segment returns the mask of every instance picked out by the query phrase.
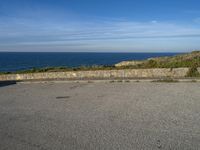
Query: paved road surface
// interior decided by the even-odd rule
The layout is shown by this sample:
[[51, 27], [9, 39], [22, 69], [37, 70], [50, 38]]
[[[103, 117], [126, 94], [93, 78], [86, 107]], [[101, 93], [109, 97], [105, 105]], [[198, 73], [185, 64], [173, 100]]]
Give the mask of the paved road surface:
[[200, 83], [43, 83], [39, 84], [34, 83], [32, 84], [19, 84], [0, 87], [0, 150], [87, 150], [143, 150], [157, 150], [161, 149], [172, 150], [178, 149], [183, 150], [195, 150], [200, 149]]

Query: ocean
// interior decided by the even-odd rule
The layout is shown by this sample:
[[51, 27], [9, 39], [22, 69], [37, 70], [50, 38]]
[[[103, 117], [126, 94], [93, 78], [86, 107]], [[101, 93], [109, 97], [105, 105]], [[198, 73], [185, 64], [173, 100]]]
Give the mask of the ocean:
[[73, 67], [83, 66], [102, 65], [113, 65], [122, 61], [133, 60], [143, 60], [148, 58], [166, 56], [173, 56], [179, 54], [177, 53], [83, 53], [63, 52], [64, 53], [58, 52], [51, 52], [53, 53], [47, 52], [44, 53], [42, 52], [0, 52], [0, 72], [11, 72], [16, 71], [25, 70], [33, 68], [52, 67], [60, 66]]

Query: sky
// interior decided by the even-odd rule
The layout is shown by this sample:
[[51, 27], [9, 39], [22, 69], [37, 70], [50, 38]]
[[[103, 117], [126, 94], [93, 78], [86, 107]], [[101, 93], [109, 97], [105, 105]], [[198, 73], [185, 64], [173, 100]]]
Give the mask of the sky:
[[2, 51], [45, 52], [186, 52], [200, 49], [200, 0], [0, 0], [0, 52]]

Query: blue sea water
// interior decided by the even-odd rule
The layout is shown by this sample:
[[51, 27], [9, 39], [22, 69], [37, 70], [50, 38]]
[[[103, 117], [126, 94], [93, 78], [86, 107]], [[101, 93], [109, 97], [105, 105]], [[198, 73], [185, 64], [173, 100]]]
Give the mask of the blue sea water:
[[101, 65], [112, 65], [118, 63], [122, 61], [131, 60], [143, 60], [148, 58], [164, 56], [171, 56], [179, 54], [177, 53], [74, 53], [70, 52], [62, 53], [51, 53], [31, 52], [27, 53], [23, 52], [0, 52], [0, 72], [4, 72], [7, 71], [11, 72], [14, 71], [25, 70], [33, 68], [50, 67], [63, 66], [72, 67], [76, 67], [86, 65], [84, 66]]

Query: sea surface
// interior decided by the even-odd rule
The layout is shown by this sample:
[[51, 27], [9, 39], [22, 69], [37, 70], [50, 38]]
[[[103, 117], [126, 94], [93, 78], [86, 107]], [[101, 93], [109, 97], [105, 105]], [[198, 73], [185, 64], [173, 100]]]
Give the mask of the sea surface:
[[15, 71], [31, 69], [31, 68], [52, 67], [60, 66], [73, 67], [83, 66], [102, 65], [113, 65], [122, 61], [133, 60], [143, 60], [148, 58], [164, 56], [171, 56], [179, 54], [177, 53], [73, 53], [69, 52], [63, 53], [54, 53], [28, 52], [29, 53], [21, 52], [0, 52], [0, 72], [11, 72]]

